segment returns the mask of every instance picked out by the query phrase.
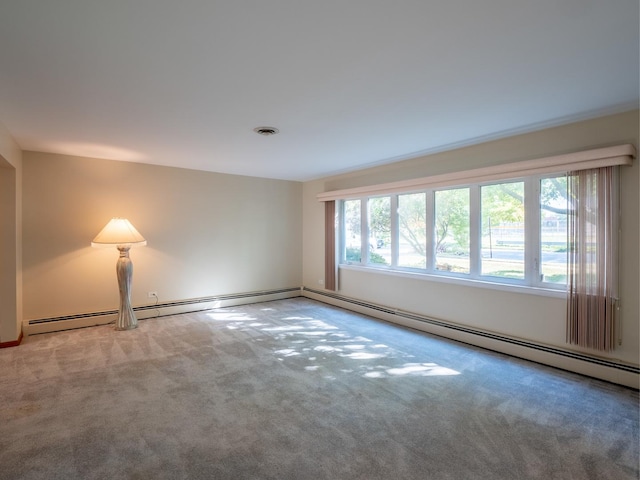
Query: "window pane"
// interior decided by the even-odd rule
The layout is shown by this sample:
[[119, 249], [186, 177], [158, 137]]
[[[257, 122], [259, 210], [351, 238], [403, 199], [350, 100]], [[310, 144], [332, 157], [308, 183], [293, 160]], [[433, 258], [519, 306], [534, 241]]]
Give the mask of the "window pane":
[[462, 273], [469, 273], [470, 269], [469, 251], [470, 225], [469, 215], [470, 207], [469, 188], [435, 191], [435, 223], [436, 269], [442, 271], [448, 271]]
[[541, 249], [540, 256], [541, 260], [540, 264], [542, 281], [566, 285], [567, 273], [567, 181], [566, 176], [542, 179], [540, 183], [540, 222], [541, 232], [540, 245]]
[[362, 258], [361, 245], [361, 200], [346, 200], [344, 203], [344, 225], [345, 247], [345, 260], [347, 263], [352, 262], [360, 263]]
[[422, 268], [426, 268], [426, 198], [425, 193], [418, 193], [414, 194], [398, 195], [399, 250], [398, 255], [398, 266], [405, 267]]
[[524, 182], [512, 182], [481, 187], [481, 214], [482, 220], [481, 227], [482, 239], [481, 262], [481, 274], [498, 277], [506, 278], [525, 279], [525, 268], [524, 255], [525, 245]]
[[369, 263], [376, 264], [387, 265], [391, 264], [390, 236], [391, 234], [391, 220], [390, 197], [378, 197], [369, 199], [368, 204], [369, 224], [368, 222], [369, 234], [369, 239], [368, 243], [369, 253]]

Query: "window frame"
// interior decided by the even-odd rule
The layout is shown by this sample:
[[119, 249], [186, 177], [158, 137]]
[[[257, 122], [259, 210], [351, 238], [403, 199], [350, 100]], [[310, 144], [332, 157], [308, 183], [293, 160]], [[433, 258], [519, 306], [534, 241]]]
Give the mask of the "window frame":
[[[540, 213], [541, 207], [540, 184], [543, 179], [563, 176], [556, 173], [544, 173], [540, 174], [496, 179], [481, 182], [429, 187], [408, 191], [388, 192], [340, 199], [338, 243], [340, 249], [339, 268], [354, 268], [400, 275], [458, 283], [479, 285], [491, 288], [516, 288], [519, 292], [523, 289], [554, 294], [566, 292], [566, 283], [546, 282], [542, 278], [541, 222]], [[483, 275], [481, 270], [482, 232], [482, 220], [481, 187], [515, 182], [524, 182], [524, 278], [520, 279]], [[469, 273], [451, 272], [436, 269], [435, 235], [436, 201], [436, 191], [469, 188]], [[426, 268], [398, 266], [399, 231], [398, 210], [399, 195], [425, 193]], [[390, 240], [391, 258], [389, 265], [371, 263], [370, 259], [369, 198], [390, 197], [390, 212], [391, 236]], [[344, 201], [360, 200], [361, 248], [361, 262], [348, 261], [345, 254]]]
[[[535, 244], [535, 238], [532, 234], [532, 229], [536, 229], [534, 225], [529, 225], [531, 216], [527, 210], [528, 200], [533, 194], [525, 176], [520, 178], [506, 179], [489, 182], [484, 182], [477, 185], [477, 192], [476, 196], [477, 202], [477, 220], [476, 224], [478, 228], [476, 235], [478, 242], [478, 263], [477, 267], [478, 277], [482, 279], [489, 279], [486, 281], [498, 281], [504, 284], [503, 280], [509, 281], [514, 280], [516, 284], [531, 283], [527, 277], [528, 271], [527, 265], [533, 265], [529, 254], [532, 249], [532, 245]], [[523, 279], [515, 279], [507, 277], [499, 277], [494, 275], [482, 274], [482, 220], [483, 216], [482, 193], [482, 188], [497, 185], [509, 184], [512, 183], [523, 183], [523, 189], [524, 230], [523, 269]]]

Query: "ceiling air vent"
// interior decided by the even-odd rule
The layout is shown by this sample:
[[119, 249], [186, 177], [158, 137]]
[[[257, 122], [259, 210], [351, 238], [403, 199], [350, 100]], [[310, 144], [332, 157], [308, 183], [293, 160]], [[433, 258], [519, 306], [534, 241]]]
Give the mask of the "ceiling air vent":
[[265, 136], [269, 136], [277, 134], [279, 131], [278, 129], [274, 127], [262, 126], [261, 127], [257, 127], [253, 129], [253, 131], [261, 135]]

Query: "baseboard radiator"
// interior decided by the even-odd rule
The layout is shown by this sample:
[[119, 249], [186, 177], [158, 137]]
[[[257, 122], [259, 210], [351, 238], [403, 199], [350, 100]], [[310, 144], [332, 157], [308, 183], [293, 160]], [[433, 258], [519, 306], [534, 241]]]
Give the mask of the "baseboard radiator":
[[[204, 297], [132, 307], [138, 320], [142, 320], [162, 316], [193, 312], [252, 303], [298, 297], [302, 295], [300, 287], [288, 288]], [[27, 335], [31, 335], [84, 327], [109, 324], [117, 320], [118, 310], [113, 310], [103, 311], [29, 320], [23, 323], [23, 332]]]
[[411, 328], [480, 347], [558, 368], [638, 389], [640, 385], [640, 367], [634, 365], [572, 351], [488, 332], [417, 314], [387, 307], [343, 296], [337, 293], [302, 287], [303, 296]]

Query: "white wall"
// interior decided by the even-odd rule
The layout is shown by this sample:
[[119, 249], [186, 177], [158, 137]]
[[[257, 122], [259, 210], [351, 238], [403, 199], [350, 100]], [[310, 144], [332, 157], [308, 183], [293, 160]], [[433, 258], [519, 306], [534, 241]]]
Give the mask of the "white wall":
[[21, 331], [22, 307], [22, 288], [21, 241], [22, 237], [21, 220], [22, 196], [22, 153], [18, 146], [4, 126], [0, 123], [0, 275], [0, 344], [15, 341], [19, 338]]
[[[639, 134], [638, 110], [576, 123], [387, 165], [304, 183], [303, 191], [303, 281], [306, 288], [323, 289], [318, 281], [324, 278], [323, 250], [324, 208], [315, 196], [320, 192], [382, 183], [560, 154], [630, 142], [638, 148]], [[351, 269], [340, 269], [340, 295], [403, 310], [471, 327], [562, 349], [594, 353], [565, 344], [565, 299], [452, 284]], [[639, 339], [639, 302], [640, 282], [638, 270], [639, 258], [639, 222], [637, 210], [639, 202], [640, 166], [637, 159], [632, 167], [624, 167], [621, 180], [622, 235], [621, 248], [621, 315], [623, 344], [609, 355], [598, 355], [636, 365], [640, 354]]]
[[24, 239], [24, 318], [28, 320], [115, 309], [118, 305], [118, 291], [115, 270], [118, 253], [115, 248], [91, 248], [90, 242], [112, 216], [127, 217], [148, 241], [147, 247], [133, 248], [130, 253], [134, 265], [132, 303], [134, 307], [154, 303], [146, 296], [148, 291], [157, 291], [161, 302], [184, 300], [209, 296], [301, 286], [301, 183], [222, 174], [133, 163], [30, 152], [24, 152]]

